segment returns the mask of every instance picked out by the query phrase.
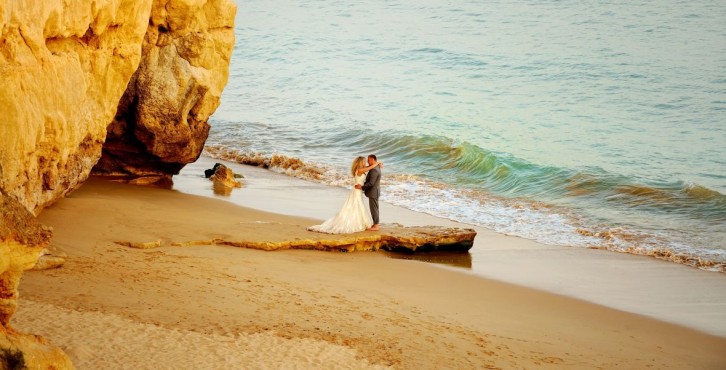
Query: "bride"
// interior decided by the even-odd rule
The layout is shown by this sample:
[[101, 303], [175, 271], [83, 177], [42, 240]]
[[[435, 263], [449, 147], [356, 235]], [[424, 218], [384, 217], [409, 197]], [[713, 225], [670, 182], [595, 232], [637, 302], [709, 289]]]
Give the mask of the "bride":
[[[353, 233], [363, 231], [371, 227], [373, 223], [371, 215], [363, 203], [362, 194], [362, 190], [353, 188], [345, 202], [337, 214], [320, 225], [315, 225], [308, 228], [308, 230], [313, 231], [332, 234], [340, 234]], [[351, 166], [351, 173], [355, 181], [354, 185], [362, 185], [365, 183], [366, 173], [377, 166], [383, 164], [379, 162], [370, 166], [366, 166], [366, 159], [361, 156], [355, 158]]]

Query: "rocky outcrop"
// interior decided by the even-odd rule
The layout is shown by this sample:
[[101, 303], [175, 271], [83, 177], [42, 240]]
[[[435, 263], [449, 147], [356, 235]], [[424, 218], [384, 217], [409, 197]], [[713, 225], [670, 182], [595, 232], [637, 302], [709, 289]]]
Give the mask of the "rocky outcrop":
[[0, 207], [3, 211], [0, 217], [0, 369], [9, 368], [53, 369], [71, 369], [72, 365], [67, 356], [59, 349], [48, 344], [40, 337], [34, 335], [17, 333], [10, 325], [10, 319], [16, 310], [18, 295], [18, 286], [23, 271], [33, 267], [42, 251], [47, 247], [51, 236], [51, 231], [40, 225], [25, 207], [15, 200], [5, 195], [0, 192]]
[[[107, 127], [130, 78], [138, 66], [141, 55], [140, 45], [149, 19], [151, 0], [90, 1], [67, 1], [55, 0], [24, 2], [0, 0], [0, 111], [3, 115], [0, 127], [0, 266], [0, 368], [66, 369], [72, 368], [69, 358], [59, 349], [49, 345], [39, 336], [17, 333], [10, 325], [10, 319], [16, 309], [18, 296], [17, 288], [23, 271], [35, 266], [39, 257], [48, 246], [51, 232], [38, 224], [32, 215], [79, 186], [87, 177], [100, 155]], [[63, 262], [45, 258], [41, 267], [45, 268]]]
[[155, 0], [143, 45], [143, 56], [140, 66], [129, 83], [116, 112], [115, 118], [108, 128], [108, 134], [101, 159], [94, 169], [95, 174], [133, 178], [143, 176], [161, 180], [177, 173], [186, 164], [195, 161], [201, 152], [209, 130], [208, 119], [218, 106], [222, 90], [228, 80], [228, 68], [234, 43], [233, 25], [236, 7], [232, 0]]
[[234, 40], [232, 27], [237, 6], [230, 0], [126, 0], [106, 1], [84, 0], [67, 1], [57, 0], [22, 2], [0, 0], [0, 109], [4, 121], [0, 128], [0, 189], [18, 200], [34, 214], [79, 186], [98, 162], [106, 141], [103, 158], [96, 168], [98, 173], [128, 176], [159, 175], [167, 177], [198, 157], [208, 133], [207, 119], [218, 106], [221, 92], [227, 81], [229, 63]]
[[0, 244], [0, 370], [10, 366], [46, 368], [45, 358], [54, 361], [54, 369], [70, 368], [70, 364], [60, 351], [47, 346], [38, 336], [16, 334], [8, 325], [17, 301], [17, 285], [23, 270], [35, 266], [40, 269], [60, 266], [64, 258], [45, 253], [50, 232], [35, 224], [32, 216], [82, 184], [101, 157], [104, 141], [109, 141], [99, 172], [124, 175], [171, 174], [199, 155], [208, 131], [206, 120], [217, 107], [222, 89], [226, 83], [233, 40], [232, 28], [236, 7], [231, 0], [59, 0], [25, 1], [0, 0], [0, 111], [3, 115], [0, 132]]
[[113, 118], [119, 100], [138, 65], [141, 55], [140, 45], [146, 30], [151, 7], [151, 0], [89, 1], [72, 1], [50, 0], [26, 2], [0, 0], [0, 111], [3, 115], [0, 127], [0, 188], [34, 213], [76, 188], [85, 180], [100, 156], [108, 124]]
[[221, 164], [217, 164], [219, 165], [215, 165], [215, 171], [209, 179], [213, 182], [213, 190], [215, 194], [227, 196], [231, 194], [232, 190], [235, 188], [240, 188], [242, 185], [242, 183], [236, 179], [234, 172], [229, 168]]
[[[435, 226], [417, 227], [406, 227], [395, 224], [382, 225], [380, 231], [333, 235], [310, 232], [303, 229], [297, 234], [287, 234], [289, 240], [269, 240], [263, 241], [232, 239], [219, 239], [180, 241], [173, 241], [168, 244], [172, 246], [223, 245], [270, 251], [289, 249], [301, 249], [350, 252], [357, 251], [372, 251], [383, 250], [406, 253], [415, 253], [441, 251], [452, 252], [467, 252], [473, 245], [474, 239], [477, 233], [474, 229], [456, 228], [448, 228]], [[165, 246], [161, 241], [138, 242], [128, 242], [118, 241], [117, 244], [135, 248], [146, 249]]]

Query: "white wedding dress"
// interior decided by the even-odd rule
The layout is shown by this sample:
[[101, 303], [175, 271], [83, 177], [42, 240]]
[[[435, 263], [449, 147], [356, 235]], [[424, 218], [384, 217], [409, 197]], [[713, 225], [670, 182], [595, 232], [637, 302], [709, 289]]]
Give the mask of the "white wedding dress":
[[[308, 230], [313, 231], [332, 234], [342, 234], [353, 233], [363, 231], [372, 226], [373, 222], [370, 213], [363, 203], [363, 191], [353, 188], [348, 197], [337, 214], [333, 217], [327, 220], [322, 224], [309, 227]], [[366, 174], [354, 177], [356, 185], [364, 185]]]

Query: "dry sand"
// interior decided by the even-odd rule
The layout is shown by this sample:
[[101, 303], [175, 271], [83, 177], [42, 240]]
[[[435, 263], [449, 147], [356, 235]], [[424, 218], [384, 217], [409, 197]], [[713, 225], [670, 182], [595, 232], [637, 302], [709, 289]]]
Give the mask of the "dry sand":
[[356, 350], [320, 340], [304, 338], [284, 338], [269, 332], [237, 335], [199, 332], [172, 328], [136, 321], [114, 314], [71, 310], [40, 302], [24, 301], [25, 309], [20, 311], [16, 320], [18, 325], [40, 331], [55, 343], [61, 343], [67, 354], [73, 358], [74, 366], [79, 369], [182, 369], [285, 368], [292, 364], [301, 368], [332, 369], [384, 369], [387, 367], [372, 365], [363, 359], [356, 358]]
[[[390, 366], [401, 369], [560, 368], [606, 368], [717, 369], [726, 367], [726, 339], [645, 317], [567, 297], [486, 279], [429, 264], [389, 258], [380, 253], [331, 253], [311, 251], [268, 252], [217, 246], [170, 247], [142, 250], [119, 246], [116, 241], [161, 241], [161, 245], [176, 241], [222, 237], [273, 239], [293, 235], [317, 220], [267, 213], [237, 206], [228, 202], [170, 191], [91, 180], [75, 193], [43, 212], [39, 220], [55, 229], [54, 246], [69, 257], [61, 269], [27, 272], [22, 279], [20, 307], [12, 322], [18, 329], [43, 335], [68, 352], [78, 369], [108, 369], [351, 368]], [[274, 209], [296, 194], [287, 191], [281, 198], [260, 199]], [[632, 295], [648, 295], [645, 290]]]

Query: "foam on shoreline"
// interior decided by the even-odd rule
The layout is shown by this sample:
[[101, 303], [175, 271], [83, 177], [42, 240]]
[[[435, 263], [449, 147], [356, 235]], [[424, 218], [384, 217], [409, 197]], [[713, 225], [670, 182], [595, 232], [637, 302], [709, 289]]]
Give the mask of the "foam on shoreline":
[[[674, 242], [661, 235], [636, 231], [625, 227], [611, 227], [588, 225], [562, 208], [558, 208], [542, 203], [496, 197], [478, 191], [456, 189], [415, 176], [396, 175], [384, 177], [383, 184], [386, 188], [383, 200], [415, 211], [487, 228], [506, 235], [512, 235], [534, 240], [548, 245], [592, 248], [652, 257], [709, 271], [726, 273], [726, 257], [719, 249], [699, 249]], [[208, 157], [259, 167], [300, 179], [337, 187], [347, 187], [350, 181], [346, 174], [324, 165], [305, 162], [301, 159], [278, 154], [268, 156], [260, 154], [228, 149], [220, 146], [207, 146], [204, 152]]]

